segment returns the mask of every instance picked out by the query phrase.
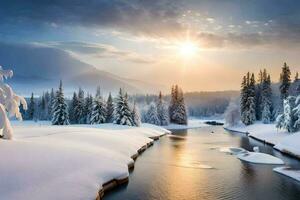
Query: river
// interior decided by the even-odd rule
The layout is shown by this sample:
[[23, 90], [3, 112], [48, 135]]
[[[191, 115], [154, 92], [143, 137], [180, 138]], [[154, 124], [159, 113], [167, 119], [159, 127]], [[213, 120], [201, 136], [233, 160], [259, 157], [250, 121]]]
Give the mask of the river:
[[242, 134], [226, 132], [222, 127], [213, 126], [195, 129], [173, 131], [174, 136], [171, 137], [167, 136], [163, 137], [147, 150], [137, 159], [134, 170], [130, 175], [128, 184], [121, 186], [106, 194], [104, 200], [213, 200], [231, 200], [235, 199], [242, 200], [263, 200], [267, 199], [272, 200], [300, 200], [300, 183], [292, 179], [276, 173], [272, 171], [275, 165], [261, 165], [242, 162], [234, 156], [223, 153], [218, 150], [219, 147], [234, 146], [252, 150], [254, 146], [259, 146], [261, 152], [269, 153], [283, 159], [287, 164], [300, 169], [300, 162], [290, 157], [286, 156], [275, 150], [271, 146], [263, 144]]

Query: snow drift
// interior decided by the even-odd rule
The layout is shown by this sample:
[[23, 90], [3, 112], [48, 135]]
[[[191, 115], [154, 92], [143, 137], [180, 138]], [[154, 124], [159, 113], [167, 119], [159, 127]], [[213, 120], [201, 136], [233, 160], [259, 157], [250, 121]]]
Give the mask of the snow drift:
[[125, 126], [106, 125], [105, 129], [100, 126], [60, 126], [36, 125], [28, 124], [14, 126], [16, 140], [10, 141], [1, 140], [0, 150], [2, 154], [0, 165], [0, 187], [1, 199], [5, 200], [14, 199], [26, 199], [30, 200], [41, 199], [54, 199], [58, 200], [73, 199], [95, 199], [98, 191], [102, 188], [103, 184], [114, 179], [118, 180], [128, 177], [128, 166], [134, 162], [131, 157], [136, 154], [138, 150], [152, 141], [148, 136], [154, 136], [158, 137], [166, 133], [163, 129], [159, 128], [154, 129], [150, 128], [133, 128]]

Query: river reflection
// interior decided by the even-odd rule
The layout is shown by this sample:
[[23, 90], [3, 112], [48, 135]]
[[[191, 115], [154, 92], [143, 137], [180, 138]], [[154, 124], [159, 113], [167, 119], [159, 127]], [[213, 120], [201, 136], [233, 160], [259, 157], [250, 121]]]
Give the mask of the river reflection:
[[270, 147], [247, 137], [232, 133], [225, 132], [221, 127], [207, 127], [203, 128], [181, 131], [175, 131], [173, 136], [165, 136], [158, 141], [141, 156], [137, 160], [134, 171], [130, 175], [130, 180], [128, 184], [117, 189], [111, 192], [105, 196], [105, 200], [192, 200], [209, 199], [207, 200], [224, 199], [252, 199], [284, 199], [299, 200], [300, 192], [300, 184], [293, 180], [275, 173], [272, 170], [274, 166], [266, 165], [258, 165], [241, 162], [233, 156], [222, 153], [218, 151], [219, 147], [233, 146], [242, 147], [248, 150], [252, 150], [254, 146], [259, 146], [260, 150], [280, 157], [289, 164], [296, 167], [300, 166], [299, 161], [284, 156]]

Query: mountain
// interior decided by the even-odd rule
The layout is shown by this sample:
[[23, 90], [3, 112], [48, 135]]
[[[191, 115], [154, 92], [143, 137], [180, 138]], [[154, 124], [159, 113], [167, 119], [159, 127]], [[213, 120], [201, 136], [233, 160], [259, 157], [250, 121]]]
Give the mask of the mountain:
[[103, 93], [110, 92], [116, 93], [121, 86], [130, 93], [155, 93], [162, 89], [164, 91], [164, 86], [148, 83], [142, 81], [123, 78], [108, 72], [96, 69], [96, 68], [73, 57], [68, 53], [60, 49], [38, 45], [28, 44], [13, 44], [0, 42], [0, 64], [6, 69], [12, 69], [14, 72], [14, 77], [7, 81], [13, 86], [14, 90], [23, 95], [28, 95], [32, 92], [36, 93], [40, 93], [45, 90], [58, 87], [59, 80], [62, 79], [68, 96], [73, 91], [79, 87], [83, 87], [86, 91], [94, 92], [95, 88], [99, 85], [101, 86]]

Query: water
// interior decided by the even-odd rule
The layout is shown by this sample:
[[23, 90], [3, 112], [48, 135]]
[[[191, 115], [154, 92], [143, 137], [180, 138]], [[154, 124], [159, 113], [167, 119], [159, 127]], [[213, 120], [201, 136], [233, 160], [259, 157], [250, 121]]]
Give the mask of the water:
[[262, 199], [279, 200], [300, 200], [300, 184], [292, 179], [278, 174], [272, 171], [275, 165], [263, 165], [251, 164], [242, 162], [233, 156], [222, 153], [216, 148], [221, 147], [232, 146], [241, 147], [251, 151], [254, 146], [259, 146], [261, 152], [265, 152], [281, 158], [288, 164], [296, 168], [300, 168], [300, 161], [283, 155], [272, 148], [259, 142], [240, 134], [229, 133], [223, 130], [222, 127], [208, 127], [204, 128], [194, 129], [175, 132], [176, 137], [163, 137], [137, 159], [134, 171], [130, 174], [129, 183], [114, 190], [105, 195], [105, 200], [214, 200], [231, 200], [235, 199], [244, 200]]

